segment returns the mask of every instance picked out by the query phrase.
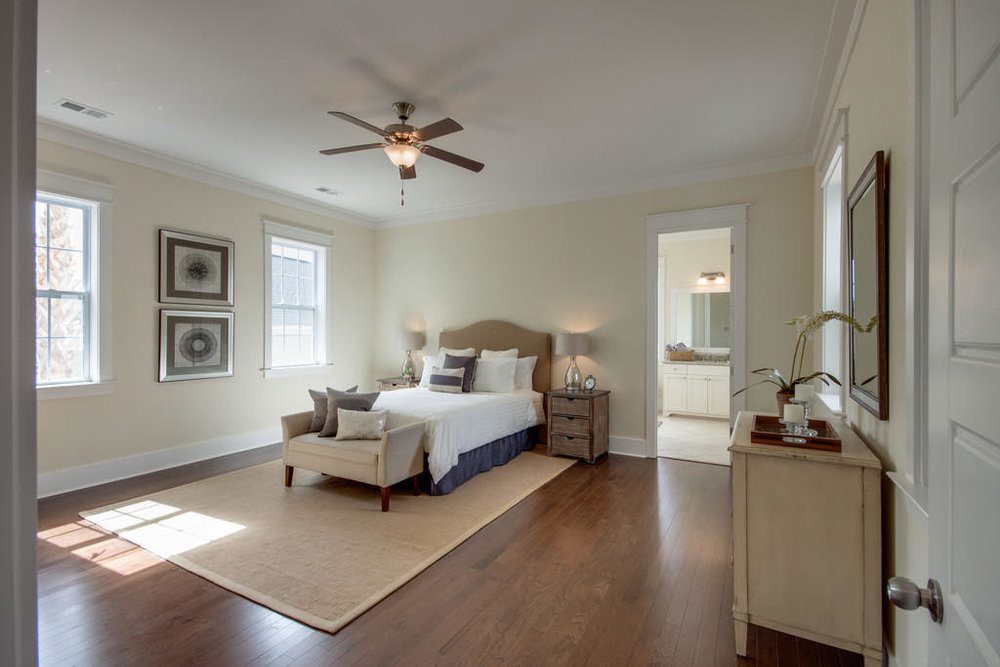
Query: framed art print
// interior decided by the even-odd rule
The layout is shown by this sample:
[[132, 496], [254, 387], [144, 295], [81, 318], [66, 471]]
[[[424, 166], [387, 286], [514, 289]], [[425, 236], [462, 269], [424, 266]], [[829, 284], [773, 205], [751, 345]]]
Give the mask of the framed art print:
[[159, 302], [166, 303], [229, 306], [234, 306], [233, 273], [234, 243], [230, 240], [164, 229], [160, 229], [159, 272]]
[[232, 312], [220, 312], [162, 309], [160, 314], [159, 382], [225, 377], [233, 376], [233, 328], [234, 316]]

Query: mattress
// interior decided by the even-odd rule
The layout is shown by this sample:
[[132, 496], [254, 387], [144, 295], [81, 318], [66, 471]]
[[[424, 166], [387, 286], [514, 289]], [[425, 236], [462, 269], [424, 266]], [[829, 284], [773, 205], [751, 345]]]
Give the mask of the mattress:
[[483, 445], [545, 422], [541, 393], [530, 390], [520, 390], [508, 393], [488, 393], [476, 392], [455, 394], [431, 391], [424, 386], [381, 393], [372, 410], [388, 410], [387, 428], [394, 428], [421, 421], [425, 422], [424, 446], [428, 456], [428, 470], [436, 483], [457, 464], [460, 455]]

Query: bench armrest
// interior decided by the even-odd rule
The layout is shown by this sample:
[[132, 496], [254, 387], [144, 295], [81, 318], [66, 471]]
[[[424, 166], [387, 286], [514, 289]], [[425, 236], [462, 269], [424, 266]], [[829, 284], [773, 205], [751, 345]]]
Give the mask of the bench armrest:
[[386, 431], [383, 437], [378, 460], [378, 470], [377, 475], [380, 486], [386, 487], [404, 480], [422, 472], [424, 463], [424, 449], [423, 445], [424, 423], [420, 422]]

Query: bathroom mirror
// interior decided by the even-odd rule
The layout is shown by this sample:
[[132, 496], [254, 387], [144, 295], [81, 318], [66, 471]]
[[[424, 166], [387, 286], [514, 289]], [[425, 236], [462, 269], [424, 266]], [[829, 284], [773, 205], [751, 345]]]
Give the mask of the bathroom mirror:
[[691, 347], [704, 350], [726, 352], [730, 346], [730, 293], [726, 291], [696, 291], [688, 289], [674, 289], [672, 296], [671, 338], [675, 342], [682, 342]]
[[864, 325], [874, 316], [878, 318], [874, 329], [866, 333], [851, 328], [849, 334], [850, 396], [864, 408], [882, 420], [888, 419], [888, 335], [887, 247], [887, 171], [884, 152], [877, 151], [848, 197], [848, 246], [849, 314]]

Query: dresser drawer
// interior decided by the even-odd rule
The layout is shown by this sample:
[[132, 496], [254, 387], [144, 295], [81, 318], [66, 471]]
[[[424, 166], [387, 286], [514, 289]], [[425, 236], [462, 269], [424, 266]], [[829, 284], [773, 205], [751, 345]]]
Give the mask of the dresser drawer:
[[590, 432], [590, 420], [586, 418], [557, 415], [553, 415], [550, 419], [550, 427], [553, 433], [568, 435], [588, 436]]
[[551, 409], [553, 414], [560, 415], [569, 415], [586, 417], [590, 416], [591, 401], [587, 398], [553, 397], [551, 401]]
[[590, 439], [587, 437], [554, 435], [550, 435], [551, 447], [551, 453], [584, 457], [586, 458], [590, 457]]

